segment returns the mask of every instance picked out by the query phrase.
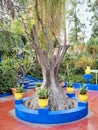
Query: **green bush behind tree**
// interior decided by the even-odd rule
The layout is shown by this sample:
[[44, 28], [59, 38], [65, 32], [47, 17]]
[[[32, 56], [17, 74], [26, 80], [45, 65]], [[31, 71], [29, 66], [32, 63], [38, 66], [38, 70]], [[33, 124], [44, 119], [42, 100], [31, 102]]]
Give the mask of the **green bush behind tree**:
[[16, 86], [17, 82], [17, 72], [13, 65], [11, 64], [13, 64], [12, 61], [8, 60], [6, 61], [5, 61], [1, 63], [0, 64], [0, 94], [8, 92], [11, 92], [11, 88], [15, 86]]

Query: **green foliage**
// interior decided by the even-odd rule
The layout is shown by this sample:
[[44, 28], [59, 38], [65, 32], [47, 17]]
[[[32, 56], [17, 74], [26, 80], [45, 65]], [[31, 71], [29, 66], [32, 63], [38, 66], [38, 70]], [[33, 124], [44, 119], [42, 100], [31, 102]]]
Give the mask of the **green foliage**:
[[33, 25], [37, 24], [35, 23], [37, 22], [33, 19], [30, 19], [28, 24], [29, 28], [29, 30], [31, 30]]
[[91, 17], [90, 23], [92, 27], [92, 32], [91, 37], [97, 38], [98, 36], [98, 5], [97, 0], [95, 1], [93, 1], [88, 4], [89, 12], [93, 13], [92, 18]]
[[36, 87], [40, 87], [42, 83], [38, 82], [36, 85]]
[[83, 76], [84, 72], [84, 68], [80, 67], [76, 67], [74, 68], [74, 72], [75, 76], [77, 74], [82, 74]]
[[25, 9], [33, 3], [34, 4], [32, 0], [19, 0], [16, 2], [20, 5], [19, 6]]
[[[98, 59], [98, 42], [97, 38], [95, 39], [93, 38], [87, 42], [87, 44], [81, 42], [77, 42], [77, 43], [70, 47], [67, 53], [64, 58], [60, 68], [59, 75], [60, 78], [61, 76], [63, 80], [66, 81], [72, 80], [76, 82], [86, 82], [84, 78], [83, 79], [83, 75], [85, 72], [85, 68], [87, 64], [88, 66], [88, 63], [91, 67], [91, 69], [97, 69], [98, 67], [97, 61]], [[93, 78], [92, 82], [95, 83], [95, 81]]]
[[84, 40], [84, 34], [83, 30], [85, 29], [85, 24], [82, 24], [79, 17], [79, 12], [78, 14], [79, 10], [78, 6], [80, 6], [81, 2], [79, 1], [72, 0], [68, 0], [67, 3], [68, 8], [67, 9], [67, 13], [68, 27], [70, 27], [69, 34], [69, 39], [71, 43], [75, 43], [76, 42], [82, 37], [80, 36], [79, 35], [80, 32]]
[[92, 32], [92, 37], [95, 37], [93, 38], [98, 37], [98, 19], [97, 22], [93, 25]]
[[88, 40], [87, 45], [90, 46], [98, 46], [98, 37], [94, 38], [90, 38], [92, 39]]
[[68, 89], [69, 88], [72, 88], [73, 86], [73, 81], [70, 80], [67, 84]]
[[26, 35], [24, 29], [23, 30], [23, 25], [21, 20], [16, 19], [14, 20], [13, 21], [11, 25], [11, 30], [17, 34], [24, 35]]
[[7, 61], [0, 64], [0, 93], [10, 92], [12, 87], [14, 87], [17, 83], [17, 73], [15, 69], [12, 64], [12, 63], [13, 62]]
[[[51, 15], [54, 16], [54, 14], [56, 13], [57, 10], [57, 7], [60, 12], [62, 6], [64, 10], [65, 9], [65, 3], [66, 3], [66, 0], [43, 0], [43, 1], [41, 1], [41, 5], [42, 5], [42, 7], [44, 7], [46, 10], [49, 16]], [[39, 0], [40, 1], [40, 0]], [[44, 6], [45, 6], [45, 7]], [[42, 8], [43, 9], [43, 8]]]
[[34, 63], [33, 64], [33, 59], [30, 58], [32, 57], [26, 56], [23, 60], [22, 62], [24, 66], [26, 75], [31, 69], [32, 71], [32, 67]]
[[79, 74], [77, 75], [73, 75], [69, 77], [69, 81], [70, 79], [73, 80], [75, 82], [82, 83], [86, 83], [86, 81], [83, 77], [83, 74]]
[[38, 94], [38, 98], [41, 99], [48, 99], [49, 93], [49, 91], [45, 88], [41, 89], [40, 89], [37, 94]]
[[[94, 38], [90, 39], [86, 45], [82, 43], [78, 42], [77, 41], [77, 46], [74, 42], [74, 45], [72, 49], [69, 49], [69, 53], [65, 56], [62, 64], [60, 70], [59, 74], [62, 79], [66, 81], [72, 80], [76, 82], [85, 82], [83, 78], [85, 64], [89, 64], [95, 68], [98, 68], [97, 60], [98, 58], [98, 38], [95, 38], [95, 34], [93, 34], [92, 34]], [[19, 0], [19, 5], [23, 7], [27, 7], [21, 14], [19, 18], [13, 20], [11, 26], [11, 30], [13, 33], [7, 32], [9, 31], [0, 32], [0, 50], [7, 56], [5, 57], [10, 56], [10, 59], [13, 55], [16, 59], [15, 55], [16, 53], [15, 54], [16, 48], [19, 52], [19, 45], [22, 41], [23, 42], [20, 35], [22, 35], [26, 37], [26, 39], [30, 39], [28, 34], [28, 38], [25, 32], [30, 33], [31, 29], [32, 29], [32, 25], [36, 24], [36, 21], [32, 18], [36, 17], [34, 15], [33, 9], [31, 4], [32, 0], [21, 0], [20, 2]], [[47, 33], [49, 33], [51, 41], [54, 41], [53, 42], [54, 46], [54, 48], [58, 46], [57, 45], [56, 41], [51, 38], [50, 32], [47, 28], [47, 26], [50, 28], [53, 22], [53, 28], [55, 24], [56, 29], [60, 24], [58, 24], [58, 20], [56, 19], [58, 16], [59, 20], [60, 18], [59, 12], [61, 15], [62, 13], [65, 9], [65, 4], [66, 0], [38, 0], [41, 6], [39, 8], [39, 14], [43, 20], [43, 22], [45, 25], [45, 29]], [[30, 44], [27, 46], [22, 48], [23, 53], [24, 51], [25, 58], [21, 61], [17, 61], [17, 63], [13, 60], [7, 61], [7, 60], [2, 63], [2, 64], [6, 64], [6, 69], [2, 68], [1, 71], [5, 71], [7, 69], [11, 66], [13, 70], [18, 71], [19, 65], [23, 64], [26, 71], [26, 73], [38, 78], [42, 78], [42, 74], [41, 67], [38, 63], [33, 64], [32, 58], [28, 57], [31, 56], [33, 57], [35, 53], [31, 53], [32, 48], [31, 48]], [[69, 22], [70, 26], [72, 24], [70, 32], [72, 43], [76, 40], [76, 33], [82, 32], [82, 28], [85, 28], [85, 24], [81, 24], [81, 22], [78, 17], [78, 12], [79, 11], [75, 12], [78, 5], [80, 1], [69, 0], [69, 3], [71, 7], [68, 14]], [[40, 29], [39, 36], [39, 40], [41, 49], [45, 50], [46, 48], [48, 51], [49, 47], [47, 41], [44, 35]], [[94, 12], [94, 17], [92, 18], [96, 21], [94, 22], [93, 20], [93, 25], [96, 26], [96, 27], [93, 27], [93, 33], [98, 31], [95, 22], [97, 22], [98, 21], [96, 16], [97, 12], [98, 5], [92, 3], [91, 7], [93, 12]], [[85, 50], [85, 54], [82, 47], [86, 47], [89, 48]], [[64, 12], [62, 16], [62, 18], [65, 14]], [[55, 29], [53, 29], [52, 32], [54, 31], [55, 33]], [[78, 47], [75, 50], [74, 47]], [[1, 89], [5, 89], [4, 87]], [[62, 8], [63, 5], [63, 10]], [[52, 15], [52, 20], [51, 18]], [[65, 16], [64, 19], [65, 21]], [[80, 41], [80, 36], [79, 39]], [[6, 62], [8, 63], [3, 63]]]
[[82, 95], [87, 94], [87, 88], [85, 84], [79, 88], [79, 94], [84, 94]]
[[34, 15], [33, 17], [31, 13], [32, 9], [33, 8], [29, 7], [28, 8], [27, 12], [23, 12], [25, 13], [21, 16], [21, 18], [13, 20], [11, 26], [11, 31], [19, 35], [22, 35], [28, 38], [27, 33], [30, 34], [33, 26], [34, 25], [36, 24], [36, 20], [33, 19]]
[[27, 75], [28, 74], [35, 77], [39, 79], [42, 79], [42, 72], [41, 67], [39, 63], [35, 63], [31, 66], [33, 67], [28, 71]]
[[26, 91], [24, 88], [24, 85], [18, 85], [14, 88], [16, 88], [16, 93], [22, 93]]
[[49, 49], [49, 46], [47, 41], [42, 31], [40, 32], [39, 33], [39, 40], [41, 49], [44, 50]]
[[17, 43], [21, 42], [21, 37], [20, 37], [9, 32], [5, 31], [6, 32], [0, 32], [0, 51], [4, 52], [3, 53], [3, 55], [7, 54], [5, 55], [10, 56], [13, 54], [13, 49], [17, 44]]
[[33, 62], [33, 60], [31, 59], [32, 58], [26, 55], [24, 59], [20, 60], [22, 59], [17, 59], [16, 57], [14, 67], [16, 70], [18, 75], [19, 73], [19, 75], [24, 74], [22, 75], [24, 78], [24, 75], [30, 73], [28, 72], [32, 70]]

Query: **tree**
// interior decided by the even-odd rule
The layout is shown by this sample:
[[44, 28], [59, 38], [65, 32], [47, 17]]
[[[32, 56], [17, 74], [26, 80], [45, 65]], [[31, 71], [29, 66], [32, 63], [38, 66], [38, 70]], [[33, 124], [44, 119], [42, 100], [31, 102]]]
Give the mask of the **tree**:
[[[81, 6], [81, 4], [82, 4], [80, 0], [68, 0], [67, 3], [67, 17], [68, 23], [69, 33], [68, 31], [69, 36], [69, 40], [72, 42], [78, 42], [76, 41], [80, 40], [80, 34], [82, 34], [83, 33], [85, 24], [81, 23], [79, 16], [79, 12], [80, 10], [79, 6]], [[84, 37], [83, 35], [83, 39], [84, 41]]]
[[[55, 26], [55, 21], [58, 22], [57, 20], [61, 18], [64, 16], [62, 16], [63, 14], [61, 8], [64, 3], [64, 5], [63, 9], [65, 6], [65, 2], [64, 0], [62, 4], [62, 1], [58, 0], [50, 1], [43, 0], [43, 4], [44, 8], [43, 13], [45, 13], [46, 10], [47, 12], [47, 14], [41, 14], [40, 13], [41, 8], [42, 4], [40, 4], [40, 0], [35, 0], [35, 7], [36, 19], [37, 21], [39, 26], [39, 30], [43, 32], [44, 37], [46, 40], [47, 41], [45, 46], [42, 48], [39, 41], [38, 32], [36, 25], [33, 25], [33, 28], [30, 34], [31, 37], [33, 42], [32, 41], [32, 46], [37, 53], [39, 57], [42, 70], [43, 78], [43, 82], [41, 88], [45, 87], [45, 86], [50, 90], [50, 94], [49, 98], [50, 106], [51, 110], [62, 109], [66, 109], [71, 108], [73, 107], [73, 103], [67, 97], [65, 94], [65, 92], [59, 87], [58, 72], [64, 56], [67, 51], [67, 50], [69, 47], [66, 40], [66, 31], [65, 29], [64, 43], [62, 46], [57, 37], [58, 36], [61, 34], [56, 30], [61, 30], [61, 25]], [[32, 109], [36, 109], [37, 105], [35, 98], [34, 98], [36, 94], [31, 98], [29, 99], [25, 102], [25, 105]], [[54, 46], [53, 38], [57, 43], [56, 49]], [[60, 14], [58, 15], [58, 9], [61, 12], [59, 12]], [[44, 15], [44, 19], [43, 17], [40, 17]], [[60, 21], [60, 25], [61, 23], [63, 21]], [[47, 20], [48, 22], [48, 23], [46, 22]], [[48, 16], [46, 15], [48, 14]], [[59, 16], [59, 18], [57, 17]], [[52, 29], [51, 27], [52, 25]]]
[[89, 7], [89, 11], [92, 13], [92, 17], [90, 21], [91, 22], [92, 30], [91, 38], [97, 38], [98, 36], [98, 1], [97, 0], [89, 2], [88, 7]]
[[[66, 1], [64, 0], [35, 0], [33, 1], [34, 9], [33, 6], [29, 6], [21, 16], [21, 19], [19, 16], [19, 18], [21, 21], [21, 25], [23, 28], [28, 40], [32, 47], [36, 52], [39, 58], [42, 70], [43, 78], [43, 82], [41, 88], [45, 87], [50, 90], [49, 99], [49, 103], [51, 110], [55, 110], [68, 109], [73, 107], [74, 105], [73, 101], [69, 99], [66, 95], [64, 91], [59, 85], [58, 74], [60, 66], [62, 62], [63, 58], [69, 47], [68, 43], [67, 45], [66, 34], [65, 10], [65, 7]], [[31, 97], [24, 102], [24, 105], [30, 108], [31, 109], [37, 109], [38, 107], [37, 98], [37, 94], [35, 93]], [[60, 39], [61, 34], [63, 31], [64, 36], [64, 40]], [[61, 26], [63, 22], [64, 32], [61, 27]]]

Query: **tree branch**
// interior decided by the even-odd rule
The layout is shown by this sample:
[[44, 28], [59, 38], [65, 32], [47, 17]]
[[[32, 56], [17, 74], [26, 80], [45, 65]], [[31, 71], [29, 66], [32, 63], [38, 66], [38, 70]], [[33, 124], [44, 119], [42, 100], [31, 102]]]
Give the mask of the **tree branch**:
[[41, 25], [44, 35], [45, 36], [48, 43], [50, 47], [50, 61], [53, 61], [53, 45], [50, 39], [49, 38], [48, 34], [44, 28], [43, 22], [39, 15], [38, 8], [38, 0], [35, 0], [35, 6], [36, 14], [37, 18]]
[[34, 25], [33, 24], [33, 29], [31, 33], [32, 38], [34, 42], [33, 44], [32, 42], [32, 46], [37, 53], [40, 59], [41, 65], [45, 66], [48, 70], [49, 65], [48, 60], [47, 62], [48, 56], [46, 52], [41, 50], [39, 43], [38, 35], [36, 30], [36, 26]]
[[[65, 29], [65, 34], [64, 39], [65, 37], [64, 41], [64, 45], [62, 46], [61, 53], [59, 49], [57, 55], [55, 65], [54, 67], [56, 68], [59, 64], [59, 67], [63, 59], [64, 55], [68, 49], [69, 47], [68, 43], [67, 45], [66, 35], [66, 31]], [[60, 53], [59, 54], [59, 52], [60, 52]]]
[[13, 32], [3, 29], [1, 30], [0, 31], [2, 33], [7, 32], [12, 34], [15, 35], [20, 36], [24, 36], [20, 34], [17, 34]]
[[60, 44], [60, 43], [57, 38], [54, 32], [52, 33], [55, 39], [58, 44], [59, 46]]

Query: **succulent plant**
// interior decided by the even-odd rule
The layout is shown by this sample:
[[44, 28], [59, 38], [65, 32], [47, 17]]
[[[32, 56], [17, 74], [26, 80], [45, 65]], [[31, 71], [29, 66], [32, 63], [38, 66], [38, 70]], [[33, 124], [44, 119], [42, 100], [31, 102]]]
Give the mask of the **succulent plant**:
[[87, 94], [88, 90], [87, 86], [85, 84], [83, 85], [79, 88], [79, 94], [84, 94], [82, 95]]
[[39, 99], [48, 99], [49, 95], [49, 91], [45, 88], [41, 89], [40, 89], [37, 94]]

